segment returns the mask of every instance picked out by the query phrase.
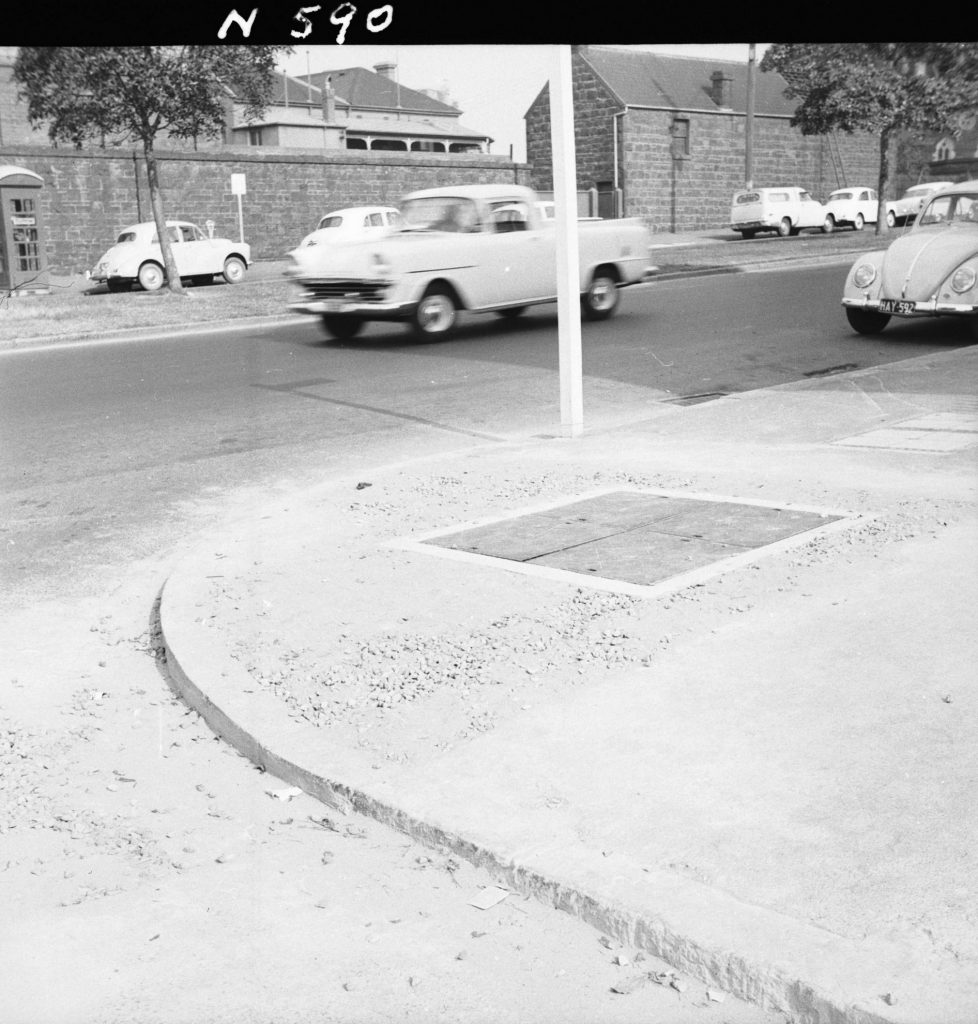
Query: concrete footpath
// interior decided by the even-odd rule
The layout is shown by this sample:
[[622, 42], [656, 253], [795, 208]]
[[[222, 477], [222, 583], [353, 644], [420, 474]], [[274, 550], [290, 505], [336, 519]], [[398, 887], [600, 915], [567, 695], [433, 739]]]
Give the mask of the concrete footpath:
[[[189, 551], [162, 589], [159, 614], [172, 684], [221, 736], [285, 784], [299, 786], [340, 812], [360, 812], [492, 869], [501, 884], [578, 915], [618, 941], [655, 954], [711, 985], [807, 1022], [978, 1022], [978, 744], [977, 518], [978, 348], [972, 347], [682, 407], [655, 403], [643, 421], [576, 439], [532, 437], [371, 469], [270, 506]], [[638, 494], [685, 502], [707, 525], [665, 538], [627, 519]], [[588, 518], [561, 505], [598, 496], [607, 512], [582, 563], [580, 539], [560, 541]], [[805, 523], [803, 532], [766, 534], [752, 514]], [[709, 557], [689, 562], [688, 540], [706, 544]], [[462, 541], [443, 536], [500, 523]], [[668, 547], [671, 567], [649, 575]]]

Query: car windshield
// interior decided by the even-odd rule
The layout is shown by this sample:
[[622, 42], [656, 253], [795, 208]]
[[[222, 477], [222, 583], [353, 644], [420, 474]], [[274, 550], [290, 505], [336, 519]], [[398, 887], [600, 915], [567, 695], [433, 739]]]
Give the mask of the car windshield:
[[432, 230], [458, 232], [481, 231], [481, 223], [476, 205], [471, 199], [441, 196], [430, 196], [408, 200], [402, 208], [403, 227], [407, 230]]
[[929, 203], [917, 221], [917, 228], [942, 224], [953, 224], [978, 226], [978, 192], [939, 195]]

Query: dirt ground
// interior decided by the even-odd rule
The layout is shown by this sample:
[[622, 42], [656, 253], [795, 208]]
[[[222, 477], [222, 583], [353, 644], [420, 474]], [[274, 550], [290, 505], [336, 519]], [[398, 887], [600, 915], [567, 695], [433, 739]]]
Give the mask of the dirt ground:
[[343, 816], [258, 770], [223, 744], [169, 691], [152, 626], [153, 603], [165, 573], [162, 562], [133, 565], [125, 582], [8, 613], [0, 625], [0, 903], [1, 1020], [6, 1024], [168, 1024], [407, 1021], [633, 1024], [776, 1024], [786, 1018], [739, 1002], [625, 948], [568, 915], [510, 893], [483, 910], [472, 903], [495, 892], [487, 874], [357, 815]]

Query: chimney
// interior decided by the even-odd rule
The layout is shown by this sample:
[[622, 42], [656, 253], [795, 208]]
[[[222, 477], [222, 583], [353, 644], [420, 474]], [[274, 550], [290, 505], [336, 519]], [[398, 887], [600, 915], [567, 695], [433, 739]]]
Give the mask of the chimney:
[[722, 71], [715, 71], [711, 76], [711, 97], [718, 107], [730, 109], [731, 105], [732, 76]]
[[393, 80], [396, 66], [394, 62], [387, 61], [374, 64], [374, 69], [377, 74]]
[[324, 80], [322, 91], [322, 105], [323, 119], [325, 123], [330, 124], [335, 123], [336, 119], [336, 104], [335, 91], [332, 85], [331, 76], [327, 75]]

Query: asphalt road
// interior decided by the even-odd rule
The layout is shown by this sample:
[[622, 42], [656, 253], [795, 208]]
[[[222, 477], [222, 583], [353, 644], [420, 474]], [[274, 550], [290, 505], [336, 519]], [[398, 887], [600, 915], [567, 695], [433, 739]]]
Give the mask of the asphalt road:
[[[132, 559], [152, 556], [238, 504], [242, 511], [264, 496], [393, 460], [437, 456], [438, 452], [512, 437], [560, 432], [556, 307], [541, 307], [515, 322], [472, 316], [451, 341], [417, 345], [400, 325], [375, 324], [353, 342], [328, 342], [313, 317], [282, 326], [154, 340], [81, 344], [0, 354], [0, 420], [4, 601], [17, 603], [99, 585]], [[660, 403], [751, 389], [908, 358], [970, 341], [955, 323], [895, 324], [875, 340], [856, 336], [849, 330], [839, 304], [845, 265], [664, 280], [625, 291], [616, 317], [584, 328], [585, 427], [591, 429], [648, 417]]]

